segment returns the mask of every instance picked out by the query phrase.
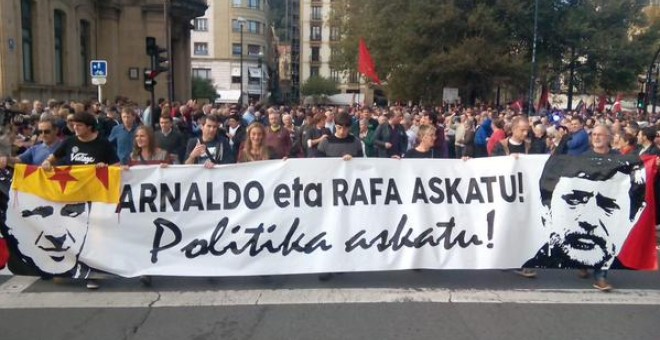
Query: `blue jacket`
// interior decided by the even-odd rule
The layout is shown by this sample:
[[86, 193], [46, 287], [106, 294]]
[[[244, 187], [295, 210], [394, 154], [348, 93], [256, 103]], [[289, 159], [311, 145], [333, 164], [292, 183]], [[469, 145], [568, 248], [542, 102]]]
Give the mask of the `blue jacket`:
[[120, 124], [113, 127], [111, 131], [108, 139], [112, 144], [116, 146], [116, 152], [121, 164], [128, 164], [130, 159], [130, 155], [132, 151], [133, 147], [133, 143], [136, 130], [137, 130], [138, 124], [134, 124], [130, 130], [126, 130], [123, 124]]
[[583, 129], [570, 136], [570, 137], [567, 143], [567, 154], [570, 155], [576, 156], [580, 155], [589, 150], [589, 137], [586, 131]]
[[475, 136], [474, 144], [476, 145], [480, 145], [484, 146], [487, 145], [487, 141], [488, 139], [492, 134], [493, 133], [492, 128], [492, 121], [489, 117], [483, 121], [481, 125], [477, 130]]

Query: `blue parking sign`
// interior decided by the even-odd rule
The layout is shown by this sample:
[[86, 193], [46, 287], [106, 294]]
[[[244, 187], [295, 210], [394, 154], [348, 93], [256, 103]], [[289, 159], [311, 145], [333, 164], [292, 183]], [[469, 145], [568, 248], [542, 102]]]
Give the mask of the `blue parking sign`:
[[93, 60], [91, 61], [90, 62], [90, 71], [91, 77], [102, 78], [108, 77], [107, 76], [107, 61], [105, 60]]

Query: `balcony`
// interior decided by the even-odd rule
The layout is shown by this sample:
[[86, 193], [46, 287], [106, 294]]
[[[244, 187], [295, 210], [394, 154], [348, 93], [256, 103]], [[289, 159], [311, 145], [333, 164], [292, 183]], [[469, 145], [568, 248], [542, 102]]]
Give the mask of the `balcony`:
[[[208, 7], [206, 0], [171, 0], [171, 16], [176, 17], [187, 19], [188, 21], [194, 18], [204, 16], [205, 12]], [[160, 4], [156, 6], [163, 7]]]

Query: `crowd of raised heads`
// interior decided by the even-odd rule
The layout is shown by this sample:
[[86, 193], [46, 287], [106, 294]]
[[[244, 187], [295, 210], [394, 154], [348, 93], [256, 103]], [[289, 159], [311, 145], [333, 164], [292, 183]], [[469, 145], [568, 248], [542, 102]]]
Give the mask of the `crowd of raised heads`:
[[[605, 133], [608, 147], [623, 154], [639, 152], [648, 140], [660, 148], [657, 131], [660, 126], [660, 114], [646, 114], [639, 112], [595, 112], [590, 110], [570, 111], [547, 108], [531, 116], [511, 105], [496, 108], [488, 105], [448, 105], [429, 107], [392, 105], [387, 107], [354, 105], [344, 106], [302, 106], [214, 104], [202, 103], [195, 100], [169, 102], [161, 99], [154, 103], [139, 104], [124, 97], [119, 97], [111, 101], [63, 101], [52, 99], [45, 102], [39, 101], [5, 99], [5, 106], [12, 112], [11, 127], [12, 139], [10, 151], [5, 144], [0, 151], [4, 156], [17, 156], [40, 141], [38, 123], [45, 120], [52, 122], [54, 131], [60, 139], [75, 135], [72, 122], [75, 114], [88, 113], [96, 119], [95, 130], [101, 137], [109, 139], [114, 145], [122, 163], [126, 163], [145, 147], [152, 154], [161, 149], [168, 153], [172, 163], [185, 163], [193, 150], [187, 150], [188, 141], [196, 137], [204, 145], [210, 136], [227, 139], [231, 156], [225, 159], [238, 162], [280, 158], [332, 157], [319, 151], [318, 147], [324, 140], [334, 136], [349, 120], [349, 137], [358, 139], [362, 147], [361, 157], [421, 157], [444, 158], [481, 157], [494, 156], [500, 142], [514, 134], [516, 122], [523, 116], [526, 123], [526, 132], [522, 138], [532, 146], [528, 153], [577, 154], [592, 146], [591, 133], [600, 126], [599, 135]], [[576, 149], [570, 142], [571, 136], [583, 131], [588, 139]], [[122, 134], [112, 136], [112, 129], [123, 124], [130, 136], [130, 148]], [[205, 122], [210, 115], [217, 124], [217, 132], [204, 132]], [[165, 140], [170, 130], [181, 136], [173, 140]], [[125, 121], [122, 114], [134, 117]], [[195, 153], [202, 158], [202, 150]], [[250, 140], [250, 133], [256, 135]]]

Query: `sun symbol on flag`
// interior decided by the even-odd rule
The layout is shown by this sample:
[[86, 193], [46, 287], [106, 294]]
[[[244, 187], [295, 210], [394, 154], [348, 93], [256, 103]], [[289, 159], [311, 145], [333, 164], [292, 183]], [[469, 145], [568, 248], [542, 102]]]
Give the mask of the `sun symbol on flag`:
[[54, 168], [55, 174], [49, 178], [49, 180], [54, 181], [58, 181], [60, 185], [62, 192], [64, 192], [69, 181], [70, 182], [75, 182], [79, 180], [77, 179], [70, 174], [71, 170], [71, 166], [66, 168]]

